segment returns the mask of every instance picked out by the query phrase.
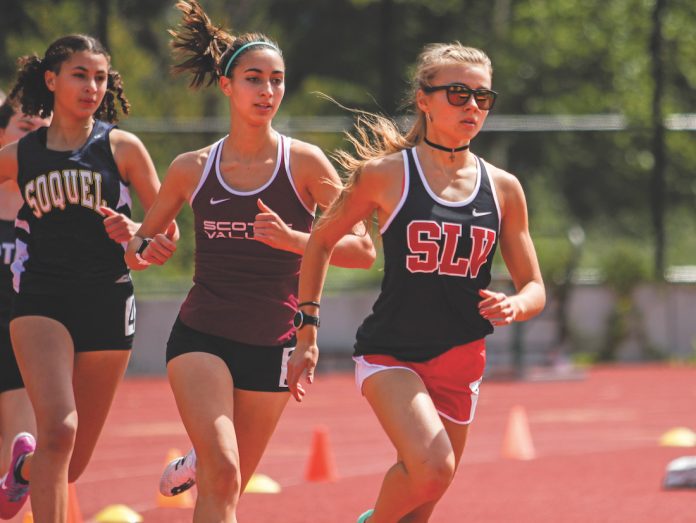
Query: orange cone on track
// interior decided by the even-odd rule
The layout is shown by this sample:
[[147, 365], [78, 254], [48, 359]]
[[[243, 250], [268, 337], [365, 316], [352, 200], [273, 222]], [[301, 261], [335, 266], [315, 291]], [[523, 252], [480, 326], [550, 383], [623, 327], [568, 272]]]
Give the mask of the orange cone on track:
[[[156, 502], [157, 507], [166, 508], [192, 508], [195, 504], [193, 497], [190, 490], [185, 491], [175, 496], [169, 497], [162, 495], [158, 489]], [[182, 452], [179, 449], [173, 448], [168, 451], [164, 466], [168, 465], [172, 461], [183, 456]]]
[[502, 452], [503, 457], [510, 459], [523, 460], [530, 460], [536, 457], [526, 412], [522, 406], [516, 405], [511, 409], [504, 438]]
[[322, 425], [315, 428], [313, 435], [309, 458], [305, 474], [305, 479], [309, 482], [332, 482], [338, 479], [333, 455], [331, 451], [329, 442], [328, 429]]
[[83, 523], [83, 519], [81, 511], [79, 505], [75, 485], [74, 483], [68, 483], [68, 512], [67, 523]]

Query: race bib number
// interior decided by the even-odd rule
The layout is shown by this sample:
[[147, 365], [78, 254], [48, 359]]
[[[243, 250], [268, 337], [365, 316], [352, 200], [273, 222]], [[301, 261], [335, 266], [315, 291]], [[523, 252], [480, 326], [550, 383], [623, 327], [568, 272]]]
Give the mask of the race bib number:
[[134, 297], [133, 295], [126, 300], [125, 309], [125, 335], [128, 336], [135, 334], [136, 313], [136, 309]]
[[281, 364], [279, 383], [279, 387], [288, 387], [287, 380], [287, 366], [289, 359], [293, 352], [295, 348], [293, 347], [284, 347]]

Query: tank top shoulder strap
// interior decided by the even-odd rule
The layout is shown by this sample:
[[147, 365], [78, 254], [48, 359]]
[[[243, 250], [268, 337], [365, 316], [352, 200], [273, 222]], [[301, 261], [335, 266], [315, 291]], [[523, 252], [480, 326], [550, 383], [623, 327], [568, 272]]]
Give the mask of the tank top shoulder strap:
[[384, 234], [387, 230], [389, 226], [394, 220], [402, 209], [409, 194], [412, 178], [412, 174], [415, 170], [415, 166], [411, 149], [405, 149], [401, 151], [403, 162], [403, 175], [401, 185], [401, 196], [393, 211], [380, 228], [380, 234]]
[[279, 169], [279, 176], [284, 172], [289, 183], [298, 201], [307, 212], [314, 218], [315, 214], [314, 210], [308, 208], [301, 196], [293, 178], [291, 170], [291, 150], [292, 138], [279, 133], [278, 135], [281, 142], [282, 153], [281, 156], [281, 163]]
[[290, 153], [292, 138], [288, 136], [283, 135], [279, 133], [278, 135], [281, 142], [282, 153], [281, 166], [289, 175], [290, 171]]
[[197, 186], [191, 196], [189, 203], [192, 204], [196, 196], [207, 180], [212, 172], [216, 170], [218, 163], [218, 158], [224, 142], [227, 137], [227, 135], [211, 145], [210, 151]]
[[[421, 166], [417, 152], [414, 147], [407, 149], [408, 156], [409, 176], [412, 190], [421, 193], [427, 194], [431, 197], [433, 196], [432, 192], [425, 182], [424, 179], [425, 175]], [[433, 199], [437, 201], [437, 197]]]
[[482, 189], [488, 190], [490, 191], [494, 190], [493, 185], [492, 179], [482, 159], [478, 156], [476, 156], [476, 161], [478, 165], [481, 179], [480, 184]]
[[108, 135], [111, 130], [118, 126], [114, 123], [110, 123], [105, 121], [99, 120], [94, 120], [94, 131], [90, 138], [94, 140], [98, 140], [103, 138]]
[[477, 156], [476, 158], [479, 164], [479, 168], [481, 175], [481, 185], [480, 192], [482, 191], [492, 196], [499, 219], [502, 216], [496, 187], [492, 176], [485, 163], [481, 157]]
[[402, 152], [404, 156], [405, 178], [410, 185], [414, 181], [418, 181], [420, 177], [418, 175], [418, 167], [415, 156], [414, 151], [414, 147], [403, 150]]
[[89, 153], [91, 151], [100, 150], [112, 158], [115, 164], [111, 148], [110, 133], [116, 126], [116, 124], [98, 120], [94, 120], [92, 131], [83, 145], [70, 153], [63, 153], [67, 155], [75, 155], [82, 156]]

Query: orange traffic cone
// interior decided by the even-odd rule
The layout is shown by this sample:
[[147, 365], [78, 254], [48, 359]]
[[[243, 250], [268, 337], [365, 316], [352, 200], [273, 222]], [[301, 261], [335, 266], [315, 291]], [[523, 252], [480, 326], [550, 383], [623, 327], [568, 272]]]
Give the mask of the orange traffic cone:
[[328, 433], [328, 429], [324, 426], [317, 426], [314, 431], [309, 458], [305, 474], [305, 479], [310, 482], [332, 482], [338, 479], [334, 460], [330, 448]]
[[535, 458], [535, 451], [532, 440], [526, 412], [522, 406], [516, 405], [511, 409], [504, 438], [502, 452], [503, 457], [510, 459], [525, 460], [530, 460]]
[[68, 483], [68, 512], [67, 523], [83, 523], [83, 519], [81, 511], [79, 505], [75, 485], [74, 483]]
[[[170, 497], [162, 495], [158, 489], [156, 503], [158, 507], [171, 508], [192, 508], [195, 504], [195, 503], [190, 490], [185, 491], [175, 496]], [[165, 467], [172, 461], [183, 456], [182, 452], [179, 449], [173, 448], [168, 451], [165, 463]]]

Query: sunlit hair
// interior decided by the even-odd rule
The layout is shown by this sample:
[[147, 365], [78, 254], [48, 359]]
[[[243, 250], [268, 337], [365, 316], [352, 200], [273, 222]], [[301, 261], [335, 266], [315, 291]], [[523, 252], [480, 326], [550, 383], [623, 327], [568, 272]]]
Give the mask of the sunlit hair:
[[418, 57], [414, 73], [411, 80], [410, 91], [404, 106], [410, 107], [414, 114], [414, 119], [411, 127], [403, 133], [395, 121], [384, 116], [363, 111], [351, 111], [357, 114], [353, 132], [345, 134], [355, 151], [338, 150], [331, 156], [336, 160], [347, 179], [345, 187], [333, 206], [325, 213], [317, 226], [321, 227], [323, 221], [330, 219], [339, 209], [357, 182], [364, 165], [368, 162], [415, 146], [422, 142], [427, 128], [426, 114], [416, 105], [416, 94], [421, 87], [429, 84], [443, 66], [458, 64], [483, 65], [492, 77], [492, 66], [490, 58], [481, 50], [464, 46], [458, 41], [450, 43], [438, 43], [426, 45]]
[[231, 75], [241, 56], [252, 50], [259, 49], [255, 46], [251, 46], [243, 50], [235, 57], [233, 64], [228, 64], [229, 59], [243, 46], [252, 42], [259, 42], [263, 48], [272, 48], [282, 57], [279, 46], [268, 37], [260, 33], [247, 33], [236, 36], [219, 26], [214, 25], [197, 0], [178, 1], [176, 7], [182, 14], [182, 20], [176, 28], [168, 31], [172, 38], [171, 43], [175, 54], [183, 60], [173, 66], [173, 70], [176, 74], [189, 72], [193, 75], [190, 84], [192, 88], [206, 87], [217, 82], [227, 69], [227, 77]]
[[95, 118], [113, 123], [118, 120], [118, 104], [122, 113], [127, 115], [130, 110], [130, 105], [124, 94], [121, 75], [110, 67], [110, 56], [100, 42], [95, 37], [79, 34], [62, 37], [53, 42], [47, 49], [43, 58], [33, 55], [23, 56], [18, 59], [18, 78], [8, 97], [17, 101], [21, 106], [22, 113], [33, 116], [37, 115], [43, 118], [47, 118], [53, 113], [54, 103], [54, 94], [46, 86], [44, 74], [47, 70], [59, 74], [62, 63], [66, 61], [75, 53], [84, 51], [105, 56], [109, 65], [106, 94], [94, 114]]

